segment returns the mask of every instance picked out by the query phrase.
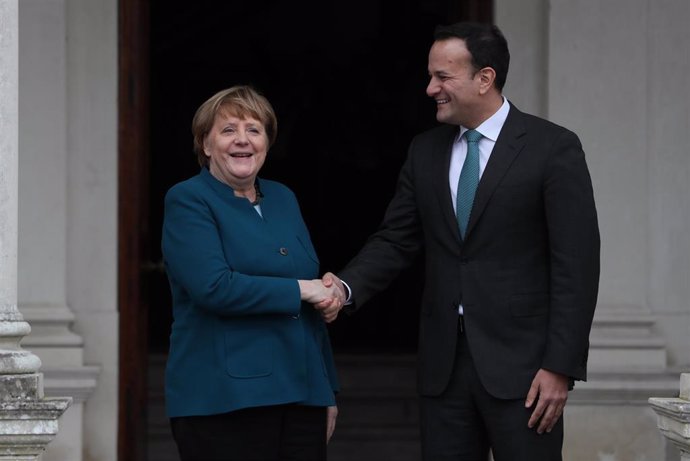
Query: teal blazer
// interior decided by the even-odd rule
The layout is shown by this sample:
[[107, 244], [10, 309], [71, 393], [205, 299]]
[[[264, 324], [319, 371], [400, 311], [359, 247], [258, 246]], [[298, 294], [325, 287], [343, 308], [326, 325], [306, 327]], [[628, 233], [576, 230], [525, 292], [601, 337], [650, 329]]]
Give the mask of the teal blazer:
[[311, 279], [319, 277], [319, 262], [294, 194], [284, 184], [260, 179], [262, 217], [246, 198], [236, 197], [230, 187], [214, 178], [206, 168], [202, 168], [200, 174], [173, 186], [166, 194], [162, 238], [162, 251], [172, 294], [173, 320], [165, 379], [166, 412], [169, 417], [218, 414], [249, 407], [294, 403], [316, 406], [333, 406], [339, 388], [327, 327], [311, 304], [301, 302], [297, 279]]

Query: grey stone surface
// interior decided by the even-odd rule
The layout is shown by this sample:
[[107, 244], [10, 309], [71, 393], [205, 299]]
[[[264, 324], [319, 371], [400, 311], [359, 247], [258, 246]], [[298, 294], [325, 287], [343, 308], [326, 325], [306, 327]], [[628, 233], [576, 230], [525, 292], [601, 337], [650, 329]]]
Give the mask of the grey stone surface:
[[18, 86], [17, 70], [18, 0], [0, 1], [0, 460], [36, 460], [58, 431], [58, 419], [71, 404], [71, 398], [44, 398], [42, 376], [38, 371], [42, 362], [35, 354], [20, 347], [20, 340], [31, 331], [29, 324], [25, 322], [17, 308], [17, 171], [18, 167], [17, 122], [17, 108]]
[[662, 434], [676, 446], [680, 452], [682, 461], [690, 460], [690, 399], [688, 399], [688, 385], [690, 382], [690, 372], [681, 374], [679, 398], [665, 398], [653, 397], [649, 399], [649, 403], [657, 415], [657, 425]]

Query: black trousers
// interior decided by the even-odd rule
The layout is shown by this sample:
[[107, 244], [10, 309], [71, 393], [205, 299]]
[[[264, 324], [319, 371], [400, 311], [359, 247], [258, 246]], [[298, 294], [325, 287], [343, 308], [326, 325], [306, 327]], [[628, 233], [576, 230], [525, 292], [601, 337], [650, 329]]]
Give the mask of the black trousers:
[[510, 400], [497, 399], [490, 395], [481, 384], [469, 351], [465, 335], [459, 332], [453, 375], [447, 389], [438, 397], [422, 397], [420, 403], [420, 414], [423, 460], [428, 461], [487, 461], [490, 451], [496, 461], [562, 461], [563, 421], [562, 416], [550, 433], [537, 434], [536, 428], [529, 429], [527, 423], [534, 408], [524, 408], [524, 399]]
[[243, 409], [223, 414], [204, 416], [176, 417], [170, 420], [173, 435], [182, 461], [322, 461], [327, 459], [326, 441], [327, 431], [326, 407], [313, 407], [291, 404]]

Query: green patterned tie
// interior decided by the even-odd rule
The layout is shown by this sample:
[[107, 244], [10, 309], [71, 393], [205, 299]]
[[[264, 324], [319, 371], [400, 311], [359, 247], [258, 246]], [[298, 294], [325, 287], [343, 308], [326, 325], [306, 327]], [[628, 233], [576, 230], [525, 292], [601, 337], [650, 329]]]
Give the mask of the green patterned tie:
[[467, 141], [467, 155], [462, 168], [458, 183], [456, 202], [457, 210], [457, 218], [462, 238], [464, 239], [479, 179], [479, 151], [478, 144], [483, 135], [475, 130], [469, 130], [464, 133]]

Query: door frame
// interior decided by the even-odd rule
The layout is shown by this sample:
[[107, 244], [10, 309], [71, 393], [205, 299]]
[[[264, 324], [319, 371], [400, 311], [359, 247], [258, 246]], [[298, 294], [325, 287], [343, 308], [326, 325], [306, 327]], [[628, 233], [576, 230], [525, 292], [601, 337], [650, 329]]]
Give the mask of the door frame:
[[118, 0], [118, 266], [119, 362], [117, 459], [123, 461], [145, 461], [147, 457], [147, 409], [148, 309], [144, 295], [142, 265], [145, 260], [148, 231], [149, 185], [149, 0]]

